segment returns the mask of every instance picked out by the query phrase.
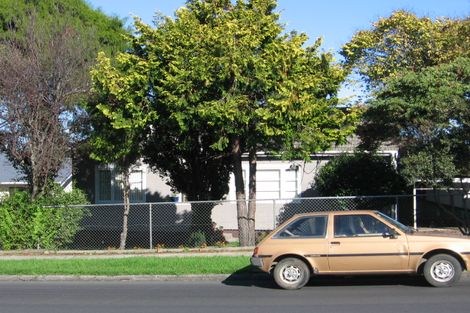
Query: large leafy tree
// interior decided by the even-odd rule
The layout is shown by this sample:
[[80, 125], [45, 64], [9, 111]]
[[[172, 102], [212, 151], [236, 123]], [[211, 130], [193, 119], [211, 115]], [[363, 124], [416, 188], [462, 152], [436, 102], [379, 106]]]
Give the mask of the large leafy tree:
[[[470, 58], [459, 58], [449, 63], [427, 68], [419, 72], [402, 72], [401, 76], [389, 79], [386, 85], [376, 95], [365, 115], [366, 123], [360, 129], [367, 145], [376, 146], [379, 141], [393, 141], [401, 147], [401, 172], [410, 184], [420, 183], [433, 188], [439, 188], [452, 185], [455, 177], [463, 179], [470, 175], [470, 123]], [[464, 233], [469, 233], [469, 219], [459, 219], [462, 225]], [[379, 125], [382, 130], [377, 132]]]
[[[388, 18], [379, 20], [371, 30], [357, 32], [350, 43], [344, 46], [343, 54], [346, 59], [346, 63], [361, 74], [372, 91], [363, 123], [358, 129], [364, 149], [375, 150], [382, 141], [392, 141], [400, 147], [401, 171], [411, 185], [418, 182], [434, 188], [451, 185], [455, 177], [468, 177], [469, 136], [468, 117], [469, 112], [468, 77], [470, 25], [470, 19], [448, 19], [432, 20], [428, 18], [419, 18], [412, 14], [404, 11], [398, 11]], [[468, 221], [460, 221], [467, 224], [464, 231], [468, 233]]]
[[15, 167], [23, 173], [29, 183], [33, 198], [42, 193], [47, 185], [47, 181], [55, 176], [64, 160], [69, 155], [71, 138], [69, 124], [79, 110], [77, 104], [85, 98], [89, 90], [90, 81], [88, 68], [93, 64], [98, 47], [109, 51], [121, 49], [125, 43], [121, 37], [124, 32], [122, 21], [115, 18], [110, 18], [98, 11], [92, 10], [85, 2], [76, 0], [20, 1], [2, 0], [0, 6], [0, 148], [4, 151]]
[[[465, 159], [467, 154], [465, 147], [468, 139], [463, 134], [467, 133], [468, 98], [467, 73], [470, 39], [470, 19], [441, 19], [433, 20], [426, 17], [420, 18], [413, 14], [405, 11], [397, 11], [387, 18], [379, 19], [370, 30], [359, 31], [350, 42], [345, 45], [342, 52], [347, 66], [361, 74], [372, 91], [371, 100], [368, 104], [363, 123], [359, 128], [364, 148], [371, 150], [377, 149], [381, 141], [392, 141], [400, 146], [403, 162], [407, 167], [406, 174], [411, 180], [424, 180], [434, 186], [440, 181], [448, 181], [458, 173], [463, 174], [468, 171]], [[435, 161], [421, 160], [425, 155], [435, 157]], [[415, 167], [415, 173], [411, 172], [412, 163]], [[403, 160], [413, 155], [413, 159]]]
[[[426, 155], [435, 161], [424, 161], [418, 166], [419, 160], [409, 161], [416, 164], [415, 172], [406, 167], [406, 173], [411, 182], [421, 179], [428, 179], [428, 185], [437, 186], [440, 181], [444, 180], [451, 181], [453, 177], [468, 175], [469, 164], [468, 160], [469, 150], [468, 142], [470, 138], [468, 117], [470, 113], [469, 99], [470, 77], [470, 58], [460, 58], [447, 64], [427, 68], [419, 72], [403, 71], [401, 76], [389, 79], [386, 84], [376, 95], [365, 115], [367, 122], [360, 128], [368, 146], [376, 146], [378, 142], [391, 140], [398, 144], [402, 150], [404, 158], [411, 155], [416, 154], [419, 159]], [[428, 174], [418, 174], [423, 171], [430, 171]], [[382, 131], [377, 131], [377, 126], [381, 125]], [[425, 170], [426, 164], [433, 165]], [[411, 163], [405, 162], [410, 167]]]
[[[338, 66], [334, 65], [331, 54], [318, 52], [320, 43], [316, 42], [313, 46], [306, 46], [307, 35], [294, 33], [286, 34], [275, 11], [276, 0], [260, 0], [238, 1], [234, 4], [228, 0], [193, 0], [187, 2], [186, 7], [176, 11], [176, 19], [162, 18], [158, 20], [154, 29], [137, 21], [138, 36], [133, 37], [133, 50], [116, 58], [117, 66], [109, 68], [110, 60], [103, 57], [96, 70], [97, 74], [108, 73], [108, 85], [115, 86], [121, 95], [131, 99], [135, 94], [144, 97], [138, 101], [130, 100], [125, 106], [111, 107], [105, 104], [100, 108], [118, 123], [137, 125], [145, 125], [154, 121], [162, 125], [172, 124], [176, 134], [191, 134], [195, 129], [199, 131], [189, 142], [189, 149], [199, 142], [200, 151], [212, 147], [211, 156], [205, 156], [203, 160], [219, 160], [229, 155], [235, 178], [240, 241], [242, 245], [254, 245], [256, 185], [256, 157], [258, 152], [275, 152], [285, 157], [308, 157], [313, 152], [325, 149], [334, 143], [342, 140], [351, 133], [356, 115], [337, 107], [336, 93], [346, 73]], [[249, 182], [249, 204], [247, 208], [241, 160], [246, 152], [250, 163]], [[181, 137], [160, 135], [157, 131], [159, 127], [154, 125], [155, 138], [175, 140], [185, 150]], [[114, 83], [130, 76], [140, 82], [130, 88]], [[186, 164], [189, 159], [181, 158], [181, 162]], [[226, 163], [221, 163], [222, 169], [227, 169]]]
[[[351, 132], [355, 115], [337, 108], [336, 93], [345, 73], [332, 63], [332, 55], [325, 53], [318, 53], [320, 41], [311, 46], [306, 46], [307, 35], [294, 33], [285, 34], [278, 15], [275, 11], [276, 1], [266, 0], [264, 1], [240, 1], [225, 14], [221, 14], [216, 10], [202, 13], [215, 19], [210, 38], [215, 52], [213, 71], [224, 87], [218, 98], [201, 104], [201, 112], [210, 124], [218, 126], [218, 134], [220, 138], [216, 145], [220, 148], [229, 147], [233, 162], [235, 180], [240, 241], [242, 245], [254, 245], [254, 239], [256, 204], [256, 160], [258, 152], [274, 152], [286, 158], [299, 157], [308, 159], [311, 153], [329, 148], [333, 143], [343, 140]], [[244, 154], [248, 154], [249, 164], [249, 175], [248, 207], [246, 207], [246, 198], [241, 160]]]

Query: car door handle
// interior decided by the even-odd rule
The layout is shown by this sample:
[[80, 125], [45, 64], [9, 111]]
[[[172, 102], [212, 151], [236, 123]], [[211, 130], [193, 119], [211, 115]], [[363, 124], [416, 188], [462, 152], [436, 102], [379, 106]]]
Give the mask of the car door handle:
[[332, 245], [340, 245], [340, 242], [338, 241], [334, 241], [329, 243]]

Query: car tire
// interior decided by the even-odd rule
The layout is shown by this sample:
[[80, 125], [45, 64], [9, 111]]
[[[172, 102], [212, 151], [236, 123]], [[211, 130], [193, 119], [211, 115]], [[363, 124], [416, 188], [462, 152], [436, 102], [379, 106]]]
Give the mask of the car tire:
[[273, 273], [274, 279], [278, 286], [284, 289], [294, 290], [299, 289], [306, 285], [310, 278], [310, 270], [305, 262], [297, 258], [287, 258], [280, 261], [275, 267]]
[[458, 282], [460, 278], [462, 271], [462, 267], [459, 261], [454, 257], [450, 255], [446, 254], [439, 254], [433, 256], [427, 260], [424, 266], [424, 276], [427, 282], [431, 285], [437, 287], [448, 287], [452, 286]]

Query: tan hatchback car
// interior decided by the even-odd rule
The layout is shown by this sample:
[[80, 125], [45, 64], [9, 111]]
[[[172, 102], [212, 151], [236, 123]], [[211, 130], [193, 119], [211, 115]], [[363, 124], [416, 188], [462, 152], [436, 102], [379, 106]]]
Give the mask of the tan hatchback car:
[[423, 274], [426, 280], [433, 286], [451, 286], [459, 280], [462, 272], [470, 268], [470, 239], [441, 236], [422, 235], [410, 228], [377, 211], [340, 211], [336, 212], [322, 212], [296, 215], [271, 232], [255, 249], [250, 263], [266, 272], [271, 273], [279, 286], [286, 289], [299, 289], [307, 283], [312, 275], [331, 274], [363, 274], [408, 273]]

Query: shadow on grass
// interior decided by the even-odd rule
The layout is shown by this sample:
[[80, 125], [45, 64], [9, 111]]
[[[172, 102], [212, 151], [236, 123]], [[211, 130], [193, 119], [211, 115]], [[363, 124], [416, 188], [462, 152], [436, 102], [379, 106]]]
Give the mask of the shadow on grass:
[[[410, 275], [366, 275], [348, 276], [326, 275], [319, 275], [311, 278], [306, 287], [327, 287], [336, 286], [340, 287], [355, 286], [401, 286], [424, 287], [429, 286], [422, 276]], [[235, 272], [222, 282], [224, 284], [228, 286], [238, 286], [255, 287], [271, 289], [280, 289], [276, 284], [272, 276], [253, 267], [247, 266]]]

